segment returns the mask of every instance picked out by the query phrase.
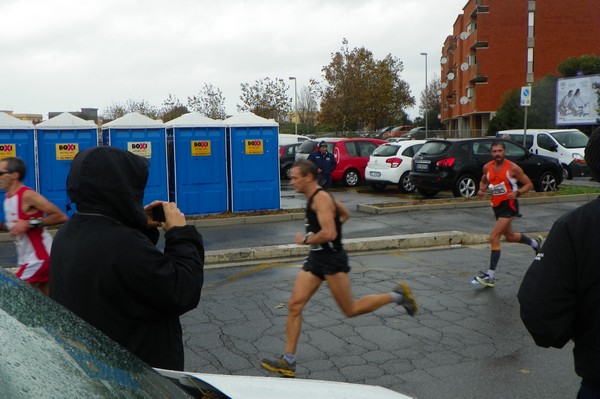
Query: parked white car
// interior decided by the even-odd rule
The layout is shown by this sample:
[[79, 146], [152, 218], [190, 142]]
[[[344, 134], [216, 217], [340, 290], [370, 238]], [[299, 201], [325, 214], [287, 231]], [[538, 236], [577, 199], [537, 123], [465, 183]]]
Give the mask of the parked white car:
[[408, 140], [398, 142], [382, 144], [371, 155], [365, 171], [365, 179], [375, 190], [381, 190], [390, 184], [398, 185], [399, 189], [404, 192], [410, 193], [415, 191], [415, 187], [409, 176], [411, 168], [412, 158], [417, 151], [422, 147], [426, 140]]

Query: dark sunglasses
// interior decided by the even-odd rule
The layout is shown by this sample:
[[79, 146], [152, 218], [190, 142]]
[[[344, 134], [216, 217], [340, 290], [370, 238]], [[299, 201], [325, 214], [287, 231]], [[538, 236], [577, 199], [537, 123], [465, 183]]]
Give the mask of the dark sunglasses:
[[14, 171], [0, 171], [0, 176], [1, 176], [8, 173], [14, 173]]

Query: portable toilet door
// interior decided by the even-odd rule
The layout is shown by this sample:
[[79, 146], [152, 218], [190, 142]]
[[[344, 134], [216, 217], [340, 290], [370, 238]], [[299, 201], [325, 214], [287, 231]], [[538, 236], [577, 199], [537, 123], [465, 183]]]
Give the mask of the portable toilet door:
[[93, 121], [85, 120], [66, 112], [36, 125], [38, 164], [39, 190], [41, 195], [47, 199], [70, 216], [74, 213], [75, 209], [67, 210], [67, 206], [70, 202], [66, 191], [66, 182], [72, 161], [77, 154], [85, 149], [97, 146], [97, 126]]
[[102, 126], [103, 145], [114, 146], [146, 158], [150, 164], [148, 180], [144, 194], [143, 205], [148, 204], [155, 200], [168, 201], [166, 138], [165, 126], [162, 122], [150, 118], [137, 112], [133, 112], [107, 123]]
[[278, 156], [278, 123], [258, 116], [252, 113], [244, 113], [230, 117], [224, 121], [228, 128], [230, 184], [230, 208], [232, 212], [236, 212], [275, 209], [280, 209], [280, 186]]
[[195, 215], [217, 213], [222, 213], [228, 210], [228, 195], [225, 126], [222, 121], [217, 121], [197, 113], [189, 113], [166, 123], [168, 148], [169, 168], [169, 191], [172, 195], [169, 199], [176, 203], [179, 209], [186, 215]]
[[[35, 156], [35, 133], [33, 124], [29, 121], [23, 121], [18, 119], [3, 112], [0, 112], [0, 159], [12, 157], [19, 157], [25, 162], [26, 168], [25, 176], [23, 179], [23, 184], [37, 191], [37, 174]], [[0, 222], [6, 222], [3, 205], [5, 196], [5, 192], [0, 189]]]

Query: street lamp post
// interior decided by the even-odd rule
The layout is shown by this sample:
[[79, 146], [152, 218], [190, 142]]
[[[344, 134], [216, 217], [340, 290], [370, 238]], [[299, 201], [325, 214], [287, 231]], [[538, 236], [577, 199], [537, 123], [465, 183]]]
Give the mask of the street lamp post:
[[428, 120], [427, 116], [428, 110], [428, 82], [427, 61], [427, 57], [428, 53], [424, 52], [422, 52], [419, 54], [425, 56], [425, 100], [424, 107], [425, 113], [424, 111], [425, 127], [425, 136], [427, 139], [428, 135]]
[[295, 134], [298, 135], [298, 128], [297, 117], [298, 119], [297, 111], [298, 113], [297, 104], [297, 81], [296, 77], [289, 77], [289, 80], [294, 80], [294, 98], [295, 108], [294, 114], [295, 128]]

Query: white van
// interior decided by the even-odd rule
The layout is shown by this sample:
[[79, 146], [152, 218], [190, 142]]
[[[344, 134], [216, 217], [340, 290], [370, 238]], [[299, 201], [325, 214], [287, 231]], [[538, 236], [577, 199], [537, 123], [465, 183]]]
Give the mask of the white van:
[[[565, 179], [572, 179], [573, 177], [590, 176], [588, 167], [584, 159], [585, 152], [585, 148], [589, 139], [585, 134], [576, 129], [527, 129], [525, 141], [525, 147], [532, 153], [538, 154], [557, 159], [563, 167]], [[523, 145], [523, 129], [503, 130], [497, 133], [497, 137], [508, 138], [522, 145]]]
[[305, 136], [292, 134], [279, 134], [279, 146], [280, 146], [297, 143], [309, 140], [309, 138]]

